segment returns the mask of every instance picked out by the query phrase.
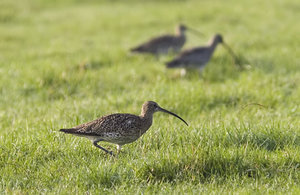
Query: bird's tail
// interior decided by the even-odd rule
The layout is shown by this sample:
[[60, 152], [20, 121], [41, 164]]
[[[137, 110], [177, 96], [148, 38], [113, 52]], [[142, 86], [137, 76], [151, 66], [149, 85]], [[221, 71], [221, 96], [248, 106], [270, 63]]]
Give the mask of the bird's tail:
[[169, 62], [166, 63], [167, 68], [176, 68], [180, 66], [180, 61], [176, 59], [174, 60], [173, 60]]
[[144, 52], [144, 48], [140, 46], [133, 48], [132, 48], [129, 50], [133, 53], [137, 53]]
[[130, 51], [133, 52], [133, 53], [138, 51], [138, 48], [131, 48]]
[[68, 129], [60, 129], [59, 131], [69, 134], [72, 134], [78, 136], [100, 136], [96, 133], [90, 132], [79, 131], [81, 130], [77, 128], [72, 128]]
[[69, 134], [75, 134], [76, 133], [76, 129], [72, 128], [70, 129], [60, 129], [59, 131]]

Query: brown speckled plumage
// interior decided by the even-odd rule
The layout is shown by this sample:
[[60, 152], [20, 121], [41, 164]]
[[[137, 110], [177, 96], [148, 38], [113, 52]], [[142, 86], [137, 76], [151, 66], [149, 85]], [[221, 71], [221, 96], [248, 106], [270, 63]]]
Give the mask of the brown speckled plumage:
[[183, 25], [178, 25], [175, 30], [175, 35], [164, 35], [150, 39], [150, 40], [136, 47], [131, 49], [131, 52], [140, 53], [148, 53], [156, 55], [165, 54], [166, 54], [171, 51], [174, 52], [179, 52], [185, 43], [186, 39], [185, 32], [187, 28]]
[[129, 114], [124, 114], [120, 113], [104, 116], [93, 121], [79, 125], [75, 127], [68, 129], [61, 129], [60, 131], [67, 133], [85, 137], [89, 138], [93, 143], [97, 147], [103, 150], [108, 153], [113, 154], [97, 144], [100, 141], [104, 141], [116, 144], [118, 145], [118, 149], [120, 149], [122, 145], [130, 143], [138, 139], [142, 135], [151, 127], [152, 123], [153, 114], [158, 111], [165, 112], [177, 117], [187, 124], [184, 120], [175, 114], [168, 111], [158, 106], [158, 104], [152, 101], [148, 101], [143, 104], [142, 111], [140, 116]]

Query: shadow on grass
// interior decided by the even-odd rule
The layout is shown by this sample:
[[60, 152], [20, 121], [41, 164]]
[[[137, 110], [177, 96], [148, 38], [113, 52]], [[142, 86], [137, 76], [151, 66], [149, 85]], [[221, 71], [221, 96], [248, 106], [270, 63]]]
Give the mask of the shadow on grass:
[[100, 171], [96, 172], [91, 171], [87, 173], [83, 173], [86, 174], [81, 176], [83, 177], [79, 180], [83, 180], [79, 183], [82, 183], [84, 188], [87, 190], [91, 189], [92, 188], [104, 188], [102, 187], [110, 188], [121, 184], [121, 177], [117, 171], [112, 170], [108, 168], [105, 168]]
[[88, 62], [82, 62], [76, 66], [75, 67], [80, 70], [95, 70], [106, 67], [109, 67], [113, 65], [112, 61], [108, 59], [103, 59], [101, 60], [92, 60]]
[[235, 133], [227, 132], [227, 135], [226, 142], [231, 145], [233, 143], [238, 146], [249, 145], [250, 145], [256, 148], [264, 149], [270, 151], [279, 150], [284, 149], [285, 146], [290, 145], [296, 146], [300, 146], [300, 137], [297, 135], [281, 133], [277, 131], [272, 131], [272, 130], [268, 132], [254, 133], [250, 131], [249, 131], [242, 133]]
[[178, 161], [170, 159], [160, 159], [160, 163], [154, 162], [148, 163], [139, 170], [139, 176], [141, 179], [151, 183], [162, 182], [175, 182], [188, 181], [192, 183], [206, 183], [216, 179], [219, 181], [223, 182], [230, 178], [239, 177], [259, 178], [263, 176], [271, 178], [279, 174], [283, 174], [292, 170], [290, 169], [296, 170], [300, 162], [292, 161], [284, 166], [264, 159], [256, 159], [255, 162], [249, 160], [244, 156], [237, 155], [230, 157], [219, 156], [217, 155], [205, 154], [198, 158], [197, 157], [183, 158]]
[[238, 95], [239, 94], [231, 94], [233, 95], [224, 94], [220, 93], [215, 96], [204, 96], [198, 97], [197, 103], [201, 109], [201, 113], [203, 111], [210, 111], [216, 108], [223, 108], [221, 107], [230, 108], [235, 108], [239, 107], [249, 101], [253, 100], [256, 97], [251, 96], [251, 95], [246, 93]]
[[202, 109], [209, 110], [211, 110], [217, 107], [223, 106], [228, 107], [234, 107], [239, 106], [239, 104], [241, 100], [241, 98], [237, 96], [231, 95], [233, 96], [225, 96], [227, 95], [223, 96], [213, 97], [212, 99], [208, 98], [203, 102], [206, 102], [207, 103], [202, 106]]

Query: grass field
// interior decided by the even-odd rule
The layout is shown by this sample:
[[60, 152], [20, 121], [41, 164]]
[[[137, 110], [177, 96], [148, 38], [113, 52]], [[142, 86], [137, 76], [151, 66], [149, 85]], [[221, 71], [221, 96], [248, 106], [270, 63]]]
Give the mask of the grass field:
[[[151, 194], [245, 193], [265, 193], [300, 194], [300, 74], [299, 31], [300, 8], [297, 0], [262, 0], [242, 1], [236, 0], [188, 1], [100, 1], [0, 0], [0, 194], [34, 194], [38, 193], [55, 194], [95, 194], [104, 193], [127, 194]], [[155, 35], [171, 32], [178, 22], [194, 27], [207, 35], [199, 38], [189, 33], [186, 48], [202, 45], [215, 33], [221, 33], [225, 40], [250, 68], [241, 72], [232, 65], [230, 57], [220, 45], [213, 58], [202, 74], [192, 73], [183, 78], [178, 76], [178, 70], [167, 70], [164, 65], [171, 55], [158, 59], [148, 55], [130, 55], [128, 49]], [[90, 121], [103, 115], [119, 112], [140, 114], [141, 104], [148, 100], [153, 100], [184, 118], [190, 124], [187, 128], [182, 122], [171, 116], [160, 113], [155, 114], [153, 125], [148, 132], [135, 142], [124, 146], [121, 153], [115, 158], [96, 148], [86, 139], [60, 133], [59, 129], [73, 126]], [[116, 151], [115, 144], [101, 143], [103, 147]], [[258, 103], [265, 106], [244, 106], [252, 103]]]

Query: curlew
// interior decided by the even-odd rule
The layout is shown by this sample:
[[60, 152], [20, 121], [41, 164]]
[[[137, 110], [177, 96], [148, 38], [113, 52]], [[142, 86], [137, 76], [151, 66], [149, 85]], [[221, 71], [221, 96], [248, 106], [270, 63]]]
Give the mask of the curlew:
[[175, 68], [192, 69], [197, 69], [201, 72], [203, 68], [204, 68], [211, 58], [218, 44], [221, 43], [227, 50], [234, 59], [237, 59], [236, 55], [233, 52], [230, 48], [223, 40], [222, 36], [218, 34], [216, 34], [211, 40], [208, 45], [209, 46], [202, 47], [198, 47], [187, 50], [184, 51], [179, 54], [178, 55], [175, 59], [171, 61], [166, 63], [168, 69], [169, 68]]
[[148, 101], [143, 104], [141, 113], [139, 116], [131, 114], [122, 113], [118, 113], [104, 116], [93, 121], [86, 123], [80, 125], [69, 129], [60, 129], [60, 131], [78, 136], [86, 137], [92, 141], [93, 145], [110, 154], [113, 155], [113, 153], [102, 147], [97, 143], [101, 141], [117, 144], [118, 151], [120, 151], [122, 146], [129, 143], [133, 142], [143, 135], [152, 125], [153, 114], [158, 111], [167, 113], [172, 115], [178, 118], [188, 125], [182, 118], [175, 114], [169, 111], [162, 108], [155, 102], [151, 101]]
[[175, 35], [164, 35], [150, 39], [150, 40], [136, 47], [131, 49], [131, 52], [136, 53], [149, 53], [155, 55], [167, 54], [171, 51], [176, 53], [180, 51], [186, 41], [185, 30], [189, 30], [195, 33], [202, 34], [202, 33], [187, 27], [184, 25], [177, 25], [175, 31]]

